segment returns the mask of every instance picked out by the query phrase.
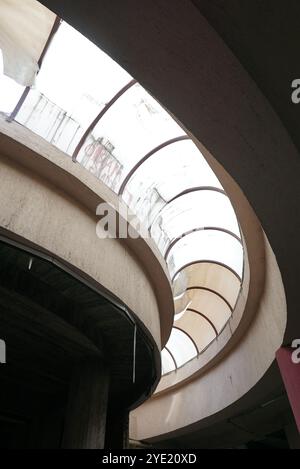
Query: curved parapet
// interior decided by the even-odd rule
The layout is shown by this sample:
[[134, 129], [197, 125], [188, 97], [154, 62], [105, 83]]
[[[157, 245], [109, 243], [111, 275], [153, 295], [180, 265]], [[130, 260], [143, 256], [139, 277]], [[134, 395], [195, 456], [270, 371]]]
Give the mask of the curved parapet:
[[[140, 362], [146, 371], [149, 364], [147, 379], [143, 378], [139, 388], [139, 396], [134, 392], [130, 398], [131, 405], [144, 399], [155, 387], [160, 375], [160, 360], [159, 353], [162, 342], [166, 342], [172, 322], [173, 310], [173, 300], [168, 278], [158, 254], [148, 241], [141, 238], [121, 240], [98, 237], [96, 231], [97, 224], [96, 207], [100, 202], [105, 200], [113, 207], [117, 207], [117, 203], [112, 193], [83, 169], [65, 158], [60, 152], [27, 130], [15, 124], [1, 122], [1, 170], [1, 237], [4, 242], [15, 246], [27, 253], [52, 264], [54, 271], [58, 267], [108, 300], [112, 305], [112, 315], [116, 314], [115, 327], [123, 332], [125, 338], [126, 322], [117, 326], [119, 314], [128, 316], [129, 324], [129, 339], [128, 343], [129, 365], [127, 380], [132, 382], [132, 373], [134, 333], [133, 326], [137, 322], [138, 328], [147, 341], [151, 351], [148, 365], [143, 364], [143, 354], [140, 350], [136, 358], [137, 370]], [[119, 335], [111, 329], [110, 347], [120, 341]], [[101, 313], [99, 319], [101, 324]]]
[[[229, 353], [213, 367], [203, 371], [203, 373], [191, 379], [182, 386], [174, 387], [157, 394], [131, 414], [131, 439], [144, 440], [151, 442], [165, 440], [183, 435], [187, 435], [212, 424], [224, 420], [229, 415], [237, 415], [243, 412], [244, 406], [249, 404], [249, 398], [243, 403], [243, 398], [258, 385], [273, 363], [276, 351], [282, 344], [286, 323], [286, 307], [281, 278], [274, 255], [266, 239], [266, 283], [259, 307], [253, 320], [242, 338]], [[265, 397], [275, 383], [269, 380], [264, 386]]]

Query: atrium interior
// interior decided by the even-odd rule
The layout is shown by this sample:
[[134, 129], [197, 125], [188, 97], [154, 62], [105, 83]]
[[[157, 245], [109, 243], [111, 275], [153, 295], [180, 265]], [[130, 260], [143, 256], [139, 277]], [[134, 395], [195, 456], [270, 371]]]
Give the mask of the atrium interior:
[[71, 449], [166, 448], [230, 448], [257, 449], [300, 448], [300, 325], [298, 284], [299, 264], [300, 142], [299, 138], [300, 106], [292, 98], [294, 80], [300, 77], [295, 60], [300, 4], [292, 0], [288, 10], [280, 0], [271, 3], [252, 0], [144, 0], [142, 9], [138, 0], [89, 2], [49, 0], [0, 0], [0, 448]]

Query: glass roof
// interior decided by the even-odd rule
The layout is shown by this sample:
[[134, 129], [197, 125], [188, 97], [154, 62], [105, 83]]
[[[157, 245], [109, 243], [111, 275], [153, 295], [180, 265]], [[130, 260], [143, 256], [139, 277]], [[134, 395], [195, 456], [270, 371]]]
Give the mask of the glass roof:
[[226, 322], [231, 317], [232, 309], [223, 297], [219, 295], [212, 291], [204, 289], [200, 287], [188, 290], [185, 295], [188, 302], [188, 310], [201, 313], [207, 320], [207, 321], [213, 323], [214, 329], [219, 334], [224, 325], [224, 318]]
[[186, 191], [208, 186], [217, 187], [221, 189], [221, 185], [204, 158], [199, 157], [199, 151], [194, 143], [190, 140], [183, 140], [171, 144], [155, 153], [139, 166], [130, 179], [125, 187], [123, 194], [124, 200], [137, 215], [148, 227], [155, 221], [157, 226], [160, 222], [162, 218], [161, 209], [174, 198]]
[[[176, 322], [176, 327], [179, 327], [186, 332], [189, 336], [197, 345], [197, 353], [201, 350], [205, 349], [216, 337], [216, 333], [210, 322], [205, 319], [202, 315], [188, 309], [185, 314]], [[190, 359], [196, 356], [191, 354]]]
[[173, 291], [175, 297], [184, 294], [186, 290], [199, 286], [209, 289], [221, 295], [225, 298], [230, 305], [233, 310], [236, 303], [236, 300], [240, 290], [240, 279], [236, 276], [234, 272], [230, 271], [227, 267], [220, 264], [215, 264], [207, 262], [202, 262], [189, 265], [180, 271], [173, 280]]
[[36, 80], [36, 88], [50, 100], [66, 112], [71, 117], [75, 119], [85, 129], [110, 99], [131, 79], [130, 75], [96, 46], [66, 23], [64, 21], [60, 26], [52, 41]]
[[111, 58], [65, 22], [62, 22], [57, 32], [52, 40], [35, 83], [17, 116], [17, 121], [34, 131], [70, 155], [72, 154], [91, 121], [96, 117], [106, 104], [131, 78], [129, 74], [114, 62]]
[[197, 356], [198, 352], [197, 347], [191, 339], [187, 334], [187, 333], [182, 330], [177, 328], [177, 322], [176, 325], [172, 330], [167, 346], [168, 351], [171, 352], [175, 360], [177, 367], [181, 366], [191, 359]]
[[162, 254], [167, 255], [169, 249], [183, 234], [182, 227], [184, 227], [186, 233], [196, 230], [212, 227], [228, 230], [239, 237], [240, 235], [239, 228], [233, 208], [228, 198], [225, 194], [210, 190], [197, 190], [185, 194], [166, 205], [156, 218], [151, 228], [151, 233]]
[[113, 177], [106, 183], [117, 192], [120, 188], [121, 184], [131, 169], [149, 152], [164, 141], [183, 135], [184, 133], [182, 129], [164, 110], [137, 82], [127, 92], [123, 94], [109, 110], [105, 114], [89, 135], [78, 156], [79, 162], [86, 154], [86, 149], [95, 142], [103, 141], [110, 142], [112, 158], [118, 162], [121, 169], [117, 182]]
[[161, 354], [162, 358], [162, 374], [165, 374], [175, 370], [177, 365], [169, 351], [165, 348], [166, 349], [163, 349]]
[[124, 201], [147, 229], [164, 258], [171, 277], [175, 308], [174, 325], [168, 343], [162, 353], [162, 373], [172, 372], [202, 352], [220, 333], [230, 318], [239, 294], [243, 273], [243, 247], [238, 223], [233, 208], [218, 179], [195, 144], [182, 128], [153, 97], [111, 58], [65, 22], [61, 22], [44, 55], [43, 61], [34, 86], [25, 88], [4, 75], [0, 67], [0, 111], [14, 117], [17, 121], [62, 150], [108, 186]]
[[242, 244], [234, 237], [226, 232], [212, 229], [202, 230], [193, 232], [181, 238], [172, 248], [169, 253], [167, 260], [167, 264], [172, 278], [185, 266], [196, 262], [205, 261], [220, 263], [227, 266], [241, 278], [243, 267], [243, 251]]

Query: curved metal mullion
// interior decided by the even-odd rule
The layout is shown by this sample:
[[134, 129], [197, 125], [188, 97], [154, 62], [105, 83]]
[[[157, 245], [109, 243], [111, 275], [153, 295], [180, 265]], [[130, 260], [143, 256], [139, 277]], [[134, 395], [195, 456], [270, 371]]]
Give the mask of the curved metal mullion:
[[93, 121], [91, 123], [86, 130], [81, 138], [74, 151], [72, 156], [72, 160], [75, 161], [81, 148], [86, 140], [87, 137], [90, 133], [93, 130], [100, 120], [104, 115], [119, 98], [128, 90], [134, 85], [138, 82], [134, 79], [133, 79], [128, 83], [117, 93], [114, 96], [103, 108]]
[[203, 319], [207, 321], [213, 329], [216, 335], [216, 338], [219, 335], [217, 330], [213, 322], [204, 314], [199, 311], [192, 308], [187, 308], [186, 312], [187, 311], [189, 311], [195, 314], [196, 314], [200, 315]]
[[136, 163], [126, 176], [121, 185], [118, 194], [121, 197], [127, 184], [136, 170], [147, 160], [154, 154], [158, 152], [160, 150], [174, 143], [185, 140], [191, 140], [189, 139], [191, 138], [186, 135], [176, 137], [164, 142], [156, 147], [150, 151]]
[[164, 255], [164, 259], [167, 260], [167, 258], [170, 252], [174, 245], [184, 237], [189, 235], [193, 233], [194, 232], [211, 230], [214, 231], [219, 231], [227, 234], [233, 237], [242, 244], [242, 242], [240, 238], [234, 233], [229, 230], [223, 228], [215, 227], [198, 227], [200, 228], [195, 228], [187, 231], [181, 234], [183, 235], [180, 236], [175, 238], [169, 245]]
[[196, 350], [198, 356], [199, 353], [199, 350], [197, 345], [195, 341], [190, 335], [189, 333], [188, 333], [183, 329], [177, 326], [173, 326], [173, 329], [176, 329], [181, 331], [182, 332], [190, 339], [194, 346]]
[[164, 349], [165, 347], [165, 349], [170, 355], [174, 363], [175, 367], [176, 370], [178, 367], [177, 363], [173, 354], [169, 349], [169, 348], [165, 346]]
[[166, 207], [174, 201], [179, 198], [183, 196], [192, 192], [200, 191], [204, 190], [217, 192], [222, 194], [226, 197], [228, 197], [224, 190], [213, 186], [195, 186], [181, 192], [177, 194], [172, 198], [162, 207], [160, 209], [156, 215], [155, 216], [148, 229], [151, 232], [152, 227], [154, 223], [157, 218], [165, 208]]
[[206, 291], [218, 296], [220, 299], [224, 301], [229, 308], [232, 313], [234, 308], [230, 305], [230, 304], [228, 300], [220, 293], [213, 289], [207, 287], [197, 286], [191, 286], [186, 289], [186, 291], [197, 290], [201, 290]]
[[176, 271], [172, 277], [171, 281], [173, 282], [176, 276], [183, 270], [188, 267], [196, 264], [207, 263], [212, 264], [219, 265], [225, 268], [235, 275], [235, 278], [236, 276], [241, 283], [242, 281], [241, 277], [232, 269], [232, 268], [221, 262], [211, 260], [207, 259], [195, 260], [183, 265], [181, 268]]

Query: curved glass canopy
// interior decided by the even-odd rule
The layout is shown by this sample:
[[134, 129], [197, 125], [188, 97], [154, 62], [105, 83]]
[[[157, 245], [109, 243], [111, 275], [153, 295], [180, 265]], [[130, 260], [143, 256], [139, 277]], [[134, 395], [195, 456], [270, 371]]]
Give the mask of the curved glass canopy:
[[[201, 188], [191, 192], [185, 193], [180, 197], [166, 204], [160, 214], [155, 219], [151, 227], [151, 234], [157, 245], [161, 253], [167, 258], [169, 252], [179, 239], [194, 231], [206, 229], [213, 227], [226, 230], [239, 237], [239, 229], [235, 214], [231, 204], [226, 194]], [[184, 226], [185, 231], [181, 230]]]
[[122, 196], [127, 204], [137, 215], [141, 221], [149, 227], [155, 222], [152, 232], [164, 217], [162, 211], [166, 204], [171, 204], [181, 193], [182, 195], [190, 191], [195, 191], [208, 186], [222, 188], [219, 182], [204, 158], [199, 158], [199, 151], [194, 143], [190, 140], [182, 140], [173, 143], [156, 152], [140, 165], [132, 175], [124, 189]]
[[183, 135], [184, 133], [182, 129], [163, 109], [137, 82], [131, 88], [126, 91], [105, 114], [91, 131], [81, 149], [78, 155], [78, 161], [82, 162], [84, 165], [88, 164], [88, 160], [87, 155], [90, 159], [90, 148], [97, 146], [98, 142], [109, 142], [111, 158], [118, 163], [119, 171], [115, 176], [114, 172], [106, 182], [114, 191], [118, 192], [125, 178], [140, 160], [144, 157], [152, 150], [163, 142]]
[[215, 263], [219, 263], [226, 266], [234, 272], [240, 279], [242, 275], [243, 265], [243, 250], [241, 242], [229, 233], [215, 229], [210, 228], [198, 231], [194, 231], [185, 236], [180, 238], [178, 242], [171, 249], [167, 258], [167, 263], [172, 280], [185, 266], [193, 264], [193, 263], [206, 261]]
[[14, 110], [13, 116], [16, 120], [56, 146], [84, 167], [119, 195], [137, 217], [154, 241], [165, 260], [172, 282], [175, 309], [174, 324], [168, 343], [162, 353], [162, 373], [172, 372], [205, 350], [220, 333], [231, 316], [239, 294], [243, 273], [243, 247], [238, 223], [232, 206], [220, 183], [198, 148], [182, 128], [152, 96], [125, 71], [108, 56], [65, 22], [61, 23], [47, 50], [34, 86], [30, 88], [24, 88], [0, 72], [0, 110], [8, 115]]

